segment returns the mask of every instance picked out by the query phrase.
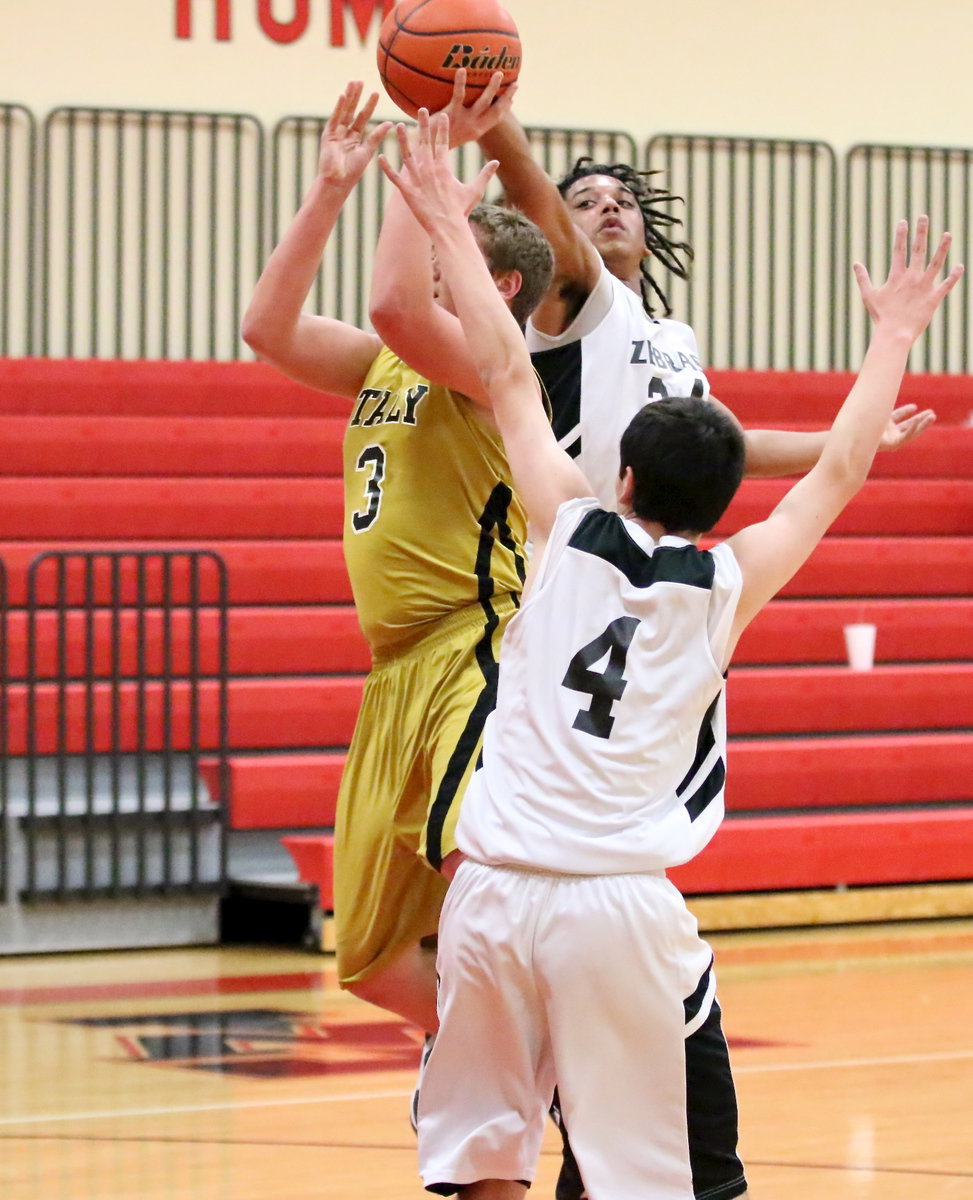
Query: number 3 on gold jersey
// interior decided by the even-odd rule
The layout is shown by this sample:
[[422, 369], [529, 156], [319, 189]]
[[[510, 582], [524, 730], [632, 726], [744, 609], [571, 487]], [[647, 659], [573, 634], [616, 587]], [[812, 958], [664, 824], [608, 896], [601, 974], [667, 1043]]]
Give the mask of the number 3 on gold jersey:
[[384, 449], [378, 445], [370, 445], [363, 450], [356, 463], [356, 471], [369, 473], [365, 483], [364, 492], [368, 507], [363, 511], [355, 511], [350, 518], [355, 533], [364, 531], [370, 527], [378, 517], [382, 500], [382, 487], [385, 477], [385, 469], [386, 457]]

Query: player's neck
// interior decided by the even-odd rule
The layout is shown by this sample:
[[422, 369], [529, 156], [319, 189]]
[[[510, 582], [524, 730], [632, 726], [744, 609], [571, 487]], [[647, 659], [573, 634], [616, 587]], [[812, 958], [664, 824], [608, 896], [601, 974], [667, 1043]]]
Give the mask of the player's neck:
[[630, 507], [620, 506], [618, 510], [619, 515], [637, 525], [649, 535], [654, 542], [659, 542], [664, 536], [671, 536], [681, 538], [697, 546], [703, 535], [690, 531], [670, 531], [657, 522], [644, 520], [636, 516]]
[[619, 253], [618, 255], [602, 254], [603, 261], [606, 267], [613, 276], [641, 297], [642, 288], [641, 259], [633, 265], [630, 254]]

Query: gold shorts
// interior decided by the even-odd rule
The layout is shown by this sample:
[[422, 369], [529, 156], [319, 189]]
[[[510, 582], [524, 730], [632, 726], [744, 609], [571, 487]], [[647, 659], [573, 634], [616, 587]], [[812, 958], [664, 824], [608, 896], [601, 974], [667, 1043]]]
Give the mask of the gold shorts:
[[447, 884], [437, 869], [452, 850], [460, 800], [479, 757], [484, 721], [496, 702], [497, 663], [501, 634], [517, 607], [510, 596], [494, 599], [490, 619], [478, 604], [444, 618], [433, 632], [403, 652], [377, 660], [365, 682], [362, 701], [339, 792], [335, 832], [334, 902], [338, 977], [343, 986], [366, 979], [421, 939], [435, 935]]

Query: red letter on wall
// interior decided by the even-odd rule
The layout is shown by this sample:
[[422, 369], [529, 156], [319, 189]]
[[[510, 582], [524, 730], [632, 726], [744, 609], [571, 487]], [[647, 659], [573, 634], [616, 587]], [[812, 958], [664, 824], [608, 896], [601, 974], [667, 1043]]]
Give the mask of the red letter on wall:
[[381, 8], [382, 18], [393, 8], [394, 0], [331, 0], [331, 35], [330, 44], [335, 47], [345, 46], [344, 27], [344, 15], [346, 7], [350, 8], [363, 46], [366, 40], [376, 8]]
[[[215, 14], [215, 40], [228, 41], [231, 37], [231, 0], [214, 0]], [[182, 39], [188, 39], [192, 37], [192, 8], [193, 0], [176, 0], [175, 12], [176, 20], [176, 37]]]
[[294, 15], [290, 21], [281, 22], [275, 19], [272, 12], [272, 0], [258, 0], [258, 19], [262, 30], [274, 41], [284, 44], [295, 41], [303, 35], [308, 25], [309, 17], [309, 0], [294, 0]]

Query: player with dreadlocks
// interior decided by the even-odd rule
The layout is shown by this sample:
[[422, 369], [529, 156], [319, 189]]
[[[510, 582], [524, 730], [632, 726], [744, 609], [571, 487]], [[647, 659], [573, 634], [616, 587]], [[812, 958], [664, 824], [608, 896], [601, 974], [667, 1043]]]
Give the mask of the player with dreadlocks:
[[590, 157], [581, 157], [557, 185], [559, 193], [564, 198], [578, 180], [598, 175], [613, 177], [633, 194], [642, 214], [646, 253], [640, 262], [641, 284], [640, 289], [645, 310], [651, 316], [654, 312], [652, 300], [653, 294], [663, 306], [664, 316], [670, 317], [672, 310], [667, 297], [651, 273], [651, 260], [656, 259], [674, 276], [685, 281], [690, 273], [688, 264], [695, 256], [689, 242], [672, 240], [665, 231], [683, 223], [681, 219], [659, 206], [679, 202], [683, 199], [650, 184], [650, 177], [661, 172], [653, 171], [638, 171], [625, 163], [599, 164]]
[[[650, 175], [623, 163], [604, 164], [583, 157], [557, 186], [533, 159], [526, 135], [510, 110], [495, 124], [476, 139], [487, 158], [499, 160], [499, 178], [509, 203], [524, 212], [544, 231], [555, 253], [555, 274], [551, 287], [527, 325], [528, 346], [551, 401], [558, 441], [578, 462], [603, 505], [613, 504], [620, 435], [643, 404], [669, 396], [712, 397], [691, 326], [671, 318], [668, 300], [650, 268], [656, 261], [680, 279], [687, 277], [693, 249], [675, 233], [682, 220], [670, 209], [680, 198], [650, 183]], [[746, 429], [746, 473], [751, 476], [780, 476], [805, 472], [819, 459], [826, 433]], [[883, 439], [883, 448], [895, 449], [919, 433], [935, 416], [908, 406], [896, 411]], [[656, 300], [663, 314], [655, 314]]]

